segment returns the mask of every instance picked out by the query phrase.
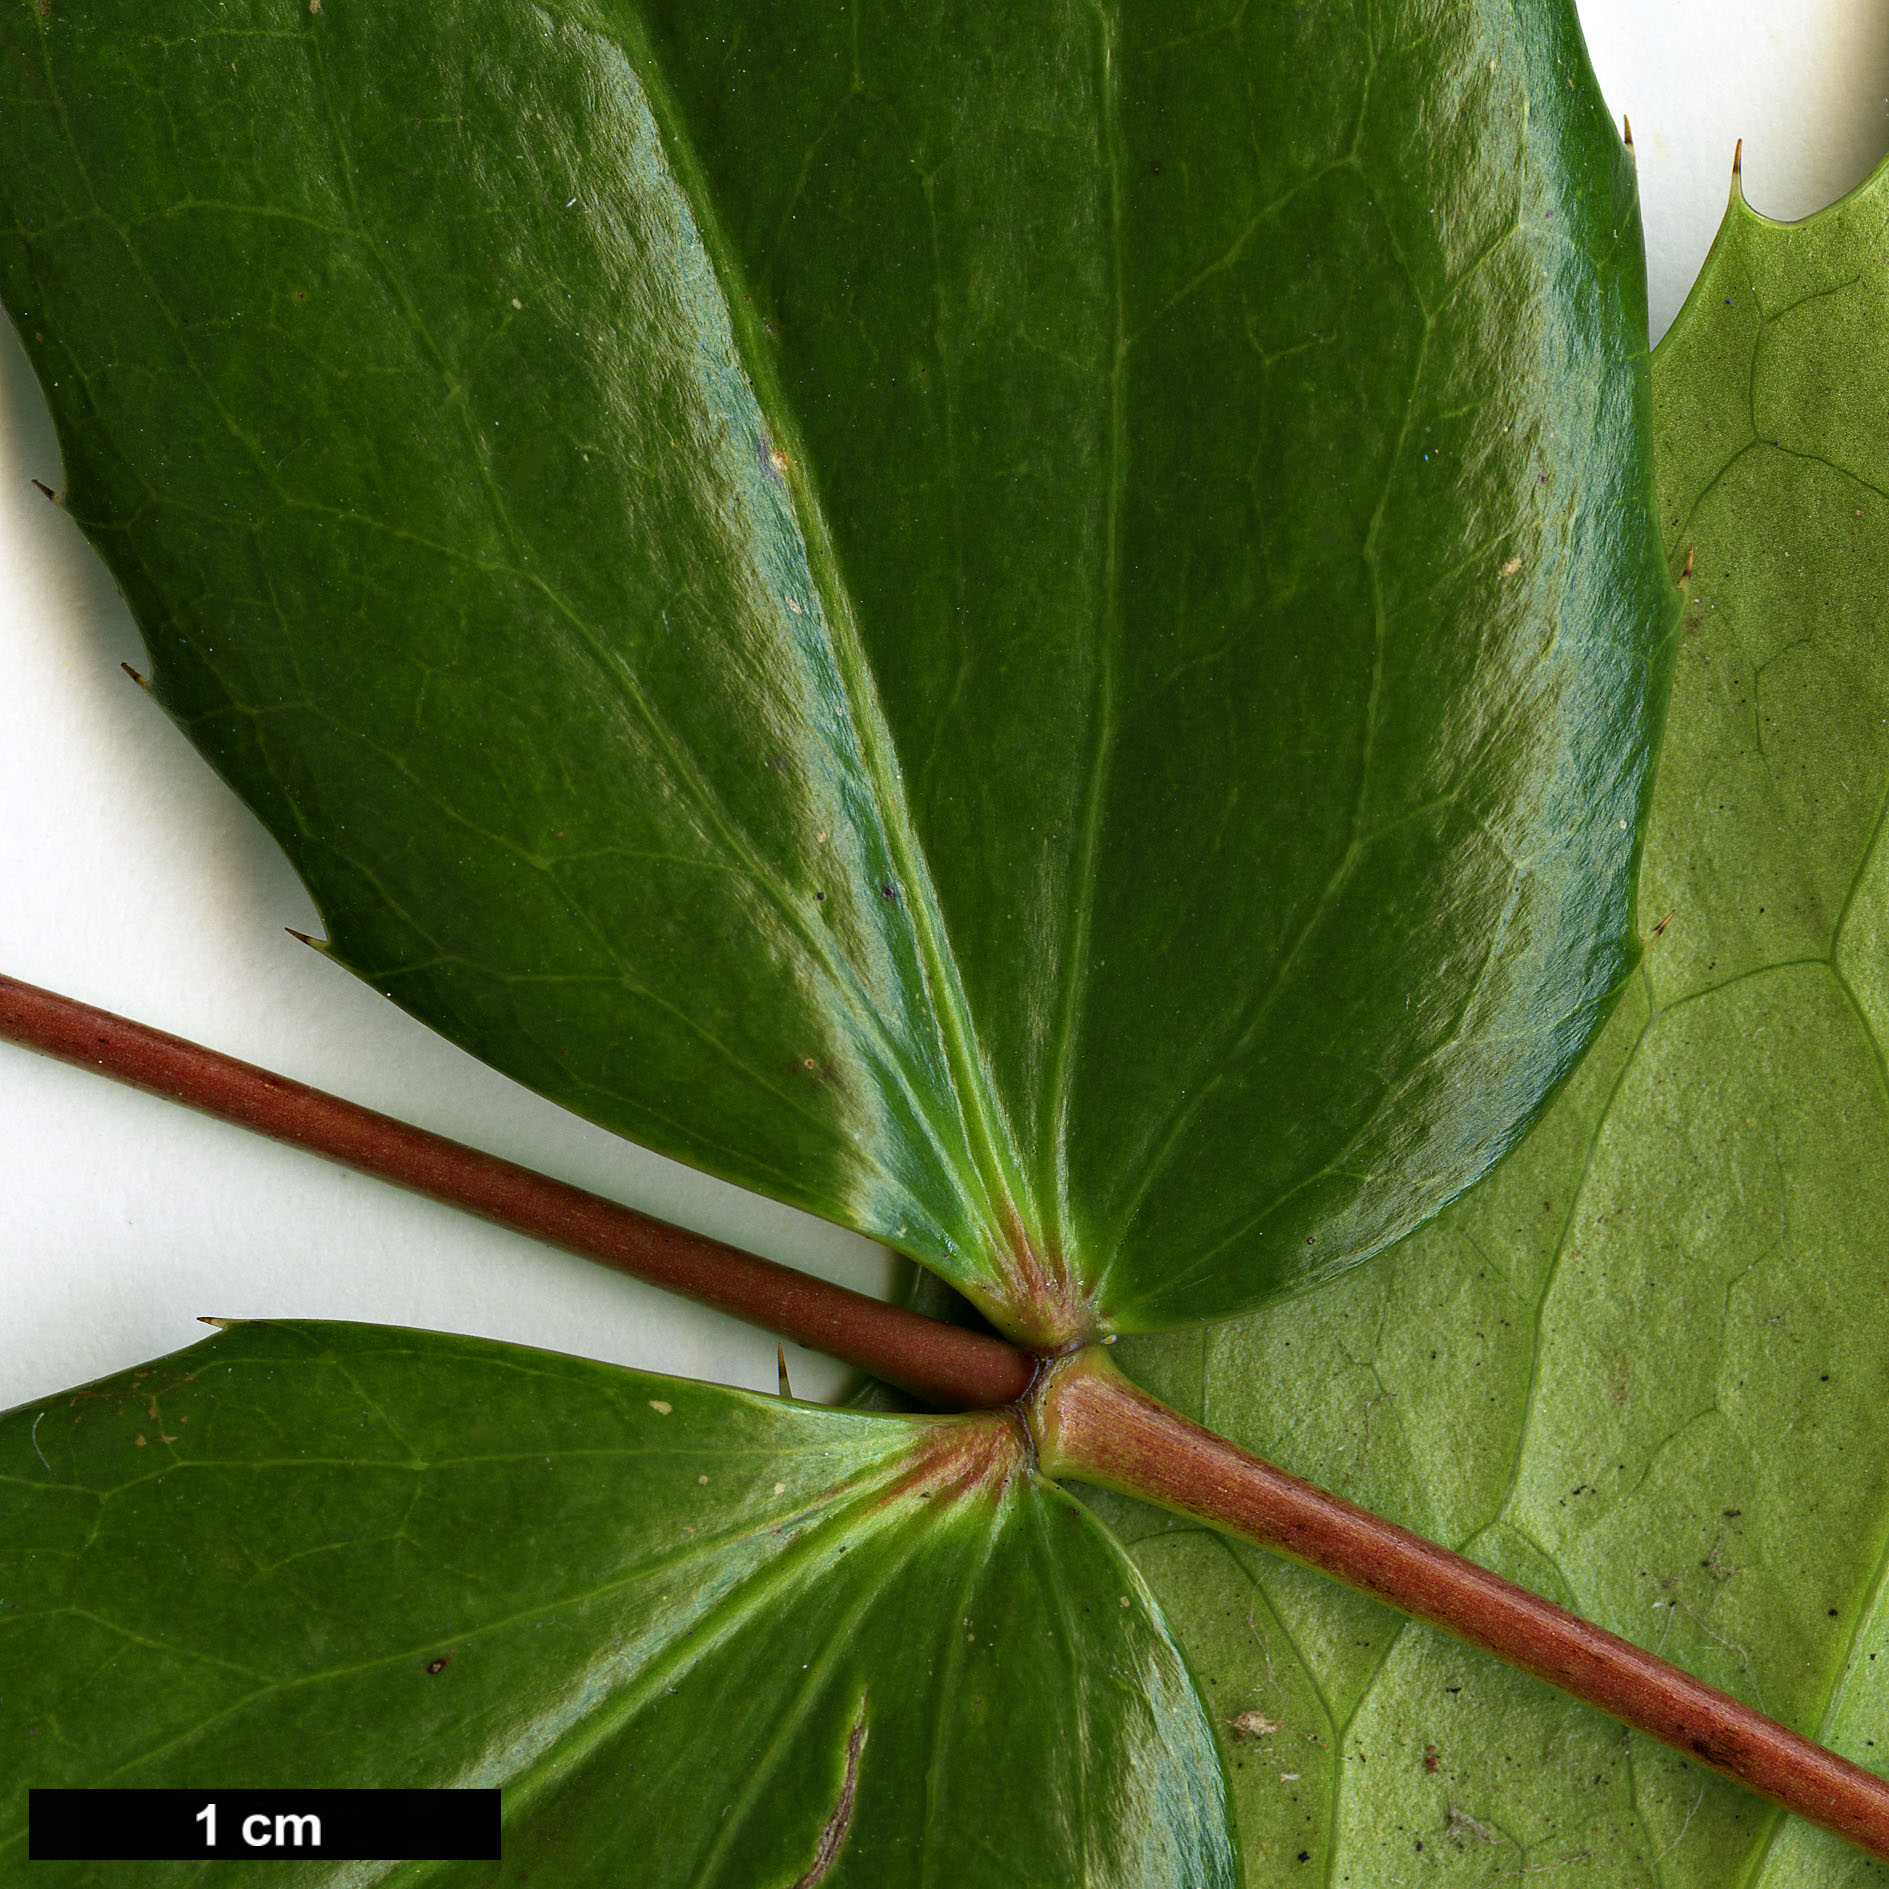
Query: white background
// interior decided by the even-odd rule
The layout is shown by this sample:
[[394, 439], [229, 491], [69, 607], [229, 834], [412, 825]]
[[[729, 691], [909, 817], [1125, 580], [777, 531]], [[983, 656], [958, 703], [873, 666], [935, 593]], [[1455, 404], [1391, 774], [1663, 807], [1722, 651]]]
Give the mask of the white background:
[[[113, 584], [70, 524], [28, 481], [63, 486], [49, 419], [11, 330], [0, 320], [0, 969], [225, 1049], [752, 1247], [873, 1289], [891, 1279], [887, 1256], [867, 1242], [725, 1188], [585, 1127], [449, 1048], [283, 931], [318, 929], [309, 902], [277, 849], [118, 666], [145, 659]], [[0, 1045], [0, 1409], [195, 1341], [198, 1314], [325, 1316], [466, 1331], [773, 1389], [773, 1341], [629, 1281], [90, 1075]], [[1889, 0], [1588, 0], [1581, 10], [1606, 96], [1633, 119], [1645, 203], [1655, 334], [1676, 312], [1721, 215], [1735, 138], [1744, 137], [1746, 196], [1771, 216], [1801, 217], [1858, 183], [1889, 145]], [[798, 1392], [832, 1395], [838, 1369], [801, 1353], [790, 1360]]]

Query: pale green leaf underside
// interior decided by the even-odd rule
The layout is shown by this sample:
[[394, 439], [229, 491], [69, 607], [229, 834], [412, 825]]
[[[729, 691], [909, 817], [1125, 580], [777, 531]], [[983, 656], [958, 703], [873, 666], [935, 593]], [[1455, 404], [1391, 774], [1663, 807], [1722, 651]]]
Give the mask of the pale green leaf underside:
[[[104, 1889], [199, 1883], [492, 1886], [529, 1880], [570, 1889], [1054, 1889], [1233, 1889], [1223, 1781], [1202, 1705], [1131, 1563], [1074, 1501], [1030, 1474], [1014, 1418], [914, 1419], [832, 1411], [475, 1340], [357, 1326], [256, 1324], [0, 1420], [0, 1880]], [[503, 1789], [505, 1863], [428, 1865], [26, 1864], [26, 1786], [495, 1786]]]
[[[1807, 225], [1780, 228], [1735, 203], [1696, 292], [1654, 360], [1658, 472], [1673, 568], [1696, 545], [1696, 567], [1641, 882], [1642, 915], [1670, 923], [1578, 1076], [1514, 1159], [1376, 1270], [1239, 1325], [1124, 1348], [1148, 1380], [1238, 1439], [1501, 1569], [1889, 1774], [1889, 1031], [1889, 369], [1889, 173]], [[1521, 1869], [1597, 1889], [1862, 1889], [1889, 1870], [1580, 1707], [1310, 1575], [1143, 1513], [1124, 1524], [1221, 1717], [1257, 1708], [1282, 1726], [1232, 1749], [1250, 1884], [1510, 1883]]]

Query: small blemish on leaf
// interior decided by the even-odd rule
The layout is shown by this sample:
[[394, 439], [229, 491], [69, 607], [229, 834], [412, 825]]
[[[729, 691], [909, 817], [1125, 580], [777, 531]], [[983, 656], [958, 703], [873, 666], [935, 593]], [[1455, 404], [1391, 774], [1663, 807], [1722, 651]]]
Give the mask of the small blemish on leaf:
[[1450, 1837], [1459, 1839], [1465, 1835], [1469, 1835], [1484, 1843], [1492, 1843], [1496, 1840], [1494, 1832], [1487, 1826], [1452, 1803], [1449, 1807], [1449, 1816], [1446, 1834]]
[[436, 1675], [442, 1671], [450, 1661], [451, 1654], [442, 1655], [428, 1663], [425, 1669], [428, 1675]]
[[862, 1698], [858, 1716], [849, 1735], [840, 1792], [822, 1833], [812, 1861], [795, 1883], [792, 1889], [816, 1889], [831, 1871], [847, 1836], [854, 1813], [860, 1755], [867, 1738], [866, 1703]]
[[648, 1406], [658, 1414], [664, 1416], [672, 1414], [673, 1405], [667, 1401], [655, 1399], [651, 1399]]

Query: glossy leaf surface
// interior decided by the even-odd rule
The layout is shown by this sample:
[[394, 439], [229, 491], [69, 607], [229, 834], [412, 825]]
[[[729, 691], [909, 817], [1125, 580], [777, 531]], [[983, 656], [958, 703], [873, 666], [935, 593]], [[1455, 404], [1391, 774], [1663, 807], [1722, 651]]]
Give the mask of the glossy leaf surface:
[[1130, 1562], [1074, 1501], [1029, 1474], [1010, 1418], [915, 1419], [842, 1413], [475, 1340], [357, 1326], [248, 1325], [145, 1368], [0, 1418], [0, 1875], [24, 1865], [24, 1786], [501, 1786], [505, 1861], [500, 1865], [34, 1865], [35, 1883], [146, 1884], [210, 1881], [646, 1884], [651, 1889], [878, 1889], [897, 1884], [1227, 1889], [1236, 1881], [1219, 1760], [1196, 1693]]
[[[1889, 593], [1889, 176], [1801, 227], [1770, 224], [1735, 202], [1698, 288], [1654, 359], [1659, 482], [1673, 568], [1697, 553], [1640, 889], [1651, 937], [1641, 973], [1567, 1090], [1498, 1173], [1379, 1266], [1297, 1303], [1216, 1331], [1122, 1346], [1152, 1386], [1238, 1440], [1503, 1571], [1887, 1775], [1889, 1768], [1889, 1097], [1883, 1077], [1889, 1034], [1889, 656], [1884, 599]], [[1329, 1883], [1518, 1881], [1672, 1889], [1857, 1889], [1889, 1882], [1885, 1867], [1546, 1689], [1310, 1575], [1127, 1506], [1112, 1508], [1197, 1667], [1217, 1718], [1255, 1710], [1279, 1728], [1230, 1745], [1250, 1889], [1302, 1882], [1301, 1848]]]
[[69, 503], [118, 572], [152, 647], [159, 696], [280, 837], [318, 897], [339, 959], [497, 1066], [635, 1138], [879, 1236], [933, 1266], [1025, 1337], [1156, 1325], [1237, 1308], [1384, 1246], [1483, 1171], [1567, 1067], [1629, 964], [1629, 875], [1664, 674], [1669, 595], [1647, 513], [1642, 294], [1631, 173], [1601, 107], [1566, 3], [1272, 7], [696, 4], [490, 0], [392, 12], [350, 0], [8, 5], [0, 16], [0, 284], [48, 388], [69, 463]]

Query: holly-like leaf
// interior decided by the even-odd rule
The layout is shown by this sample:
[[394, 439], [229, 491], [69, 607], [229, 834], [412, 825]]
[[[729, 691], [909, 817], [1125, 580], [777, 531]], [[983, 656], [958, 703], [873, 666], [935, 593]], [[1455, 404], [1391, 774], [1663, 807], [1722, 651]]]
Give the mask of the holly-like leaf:
[[[0, 1419], [0, 1776], [41, 1786], [503, 1786], [505, 1880], [704, 1889], [884, 1889], [885, 1884], [1230, 1889], [1237, 1879], [1216, 1745], [1191, 1682], [1131, 1563], [1076, 1502], [1033, 1475], [1013, 1416], [918, 1419], [836, 1412], [482, 1341], [361, 1326], [245, 1324], [188, 1351]], [[302, 1865], [293, 1881], [497, 1884], [500, 1866]], [[205, 1881], [205, 1864], [37, 1865], [34, 1882], [167, 1884]], [[0, 1801], [0, 1874], [23, 1864], [25, 1794]], [[277, 1881], [282, 1865], [209, 1864], [217, 1881]]]
[[0, 14], [0, 284], [53, 399], [76, 513], [114, 567], [152, 646], [158, 695], [282, 840], [323, 907], [335, 956], [500, 1069], [651, 1145], [875, 1235], [937, 1269], [1012, 1332], [1042, 1342], [1235, 1310], [1386, 1246], [1480, 1174], [1568, 1068], [1630, 963], [1629, 876], [1666, 663], [1669, 595], [1648, 513], [1641, 267], [1631, 175], [1584, 63], [1570, 3], [1268, 7], [709, 4], [496, 0], [392, 11], [351, 0], [9, 2]]
[[[1882, 1773], [1889, 1767], [1889, 1113], [1883, 1046], [1889, 1039], [1889, 664], [1883, 578], [1889, 543], [1889, 170], [1839, 205], [1797, 227], [1768, 223], [1735, 198], [1704, 274], [1653, 362], [1662, 517], [1675, 570], [1697, 548], [1663, 761], [1648, 830], [1640, 906], [1656, 928], [1639, 977], [1566, 1092], [1511, 1161], [1383, 1264], [1315, 1296], [1217, 1331], [1122, 1346], [1151, 1385], [1236, 1439], [1503, 1570]], [[1882, 1864], [1448, 1640], [1239, 1546], [1112, 1504], [1224, 1720], [1255, 1711], [1279, 1728], [1235, 1743], [1233, 1776], [1252, 1889], [1291, 1882], [1304, 1848], [1332, 1883], [1408, 1881], [1424, 1859], [1481, 1884], [1564, 1867], [1567, 1881], [1683, 1889], [1831, 1889], [1889, 1882]]]

